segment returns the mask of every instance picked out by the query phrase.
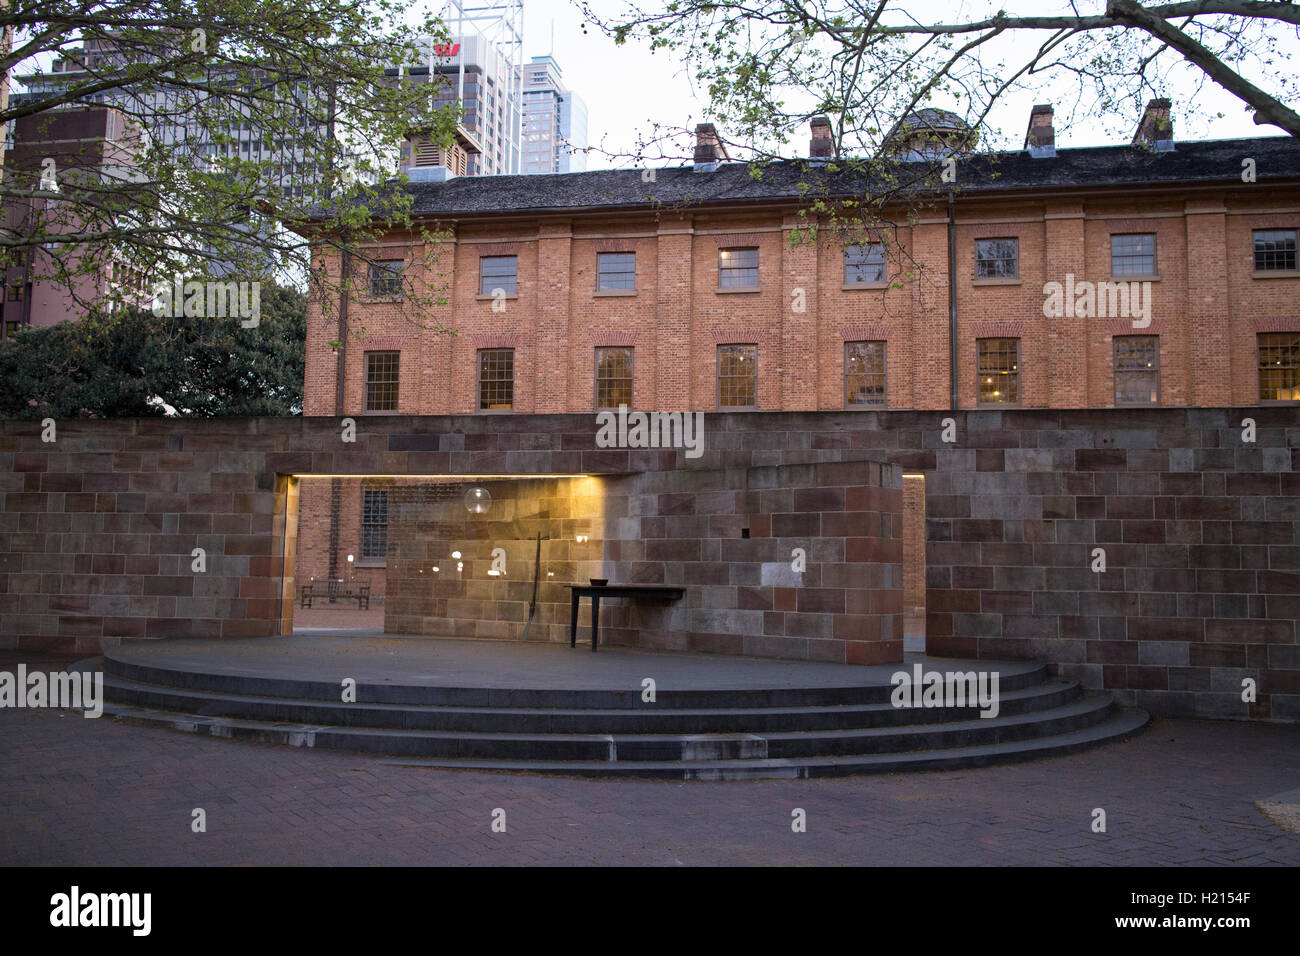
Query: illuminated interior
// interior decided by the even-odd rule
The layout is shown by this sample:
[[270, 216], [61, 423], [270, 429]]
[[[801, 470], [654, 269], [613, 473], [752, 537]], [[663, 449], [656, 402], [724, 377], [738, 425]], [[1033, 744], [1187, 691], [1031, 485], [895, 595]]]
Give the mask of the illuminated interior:
[[[299, 483], [337, 479], [388, 481], [384, 555], [383, 629], [386, 633], [507, 640], [566, 641], [571, 585], [611, 575], [605, 561], [605, 478], [580, 473], [510, 474], [290, 474], [286, 508], [297, 503]], [[299, 514], [287, 521], [280, 633], [292, 633], [293, 610], [303, 603], [302, 591], [331, 578], [310, 576], [289, 557], [298, 553], [289, 533], [303, 533]], [[343, 589], [367, 576], [367, 569], [341, 560], [337, 585]]]

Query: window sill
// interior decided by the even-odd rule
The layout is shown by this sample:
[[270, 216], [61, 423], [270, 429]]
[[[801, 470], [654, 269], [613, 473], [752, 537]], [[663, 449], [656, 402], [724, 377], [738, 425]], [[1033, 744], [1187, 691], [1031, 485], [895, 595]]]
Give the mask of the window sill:
[[483, 294], [476, 295], [476, 300], [481, 301], [493, 301], [499, 298], [502, 298], [506, 300], [513, 300], [518, 299], [518, 293], [508, 293], [503, 296], [498, 297], [498, 296], [490, 294], [485, 295]]
[[1252, 278], [1257, 279], [1275, 279], [1300, 278], [1300, 271], [1272, 270], [1268, 271], [1257, 271], [1252, 274]]
[[353, 564], [357, 568], [386, 568], [386, 559], [367, 559], [363, 560], [358, 560]]
[[977, 402], [977, 409], [983, 409], [992, 410], [1008, 408], [1015, 409], [1022, 407], [1022, 403], [1018, 402], [1013, 403], [985, 402]]
[[1155, 282], [1161, 281], [1161, 276], [1157, 274], [1148, 274], [1144, 275], [1131, 274], [1127, 275], [1111, 275], [1108, 281], [1112, 283], [1130, 281]]
[[487, 415], [508, 415], [514, 413], [516, 409], [512, 408], [484, 409], [477, 409], [474, 414]]
[[867, 403], [845, 404], [843, 409], [850, 411], [870, 411], [888, 408], [887, 402], [880, 402], [878, 403]]
[[731, 412], [754, 411], [758, 410], [758, 405], [748, 405], [746, 406], [717, 406], [717, 412]]
[[399, 409], [395, 408], [390, 410], [382, 410], [366, 409], [354, 414], [364, 417], [389, 416], [401, 414]]
[[374, 303], [399, 303], [403, 301], [403, 296], [374, 296], [367, 295], [359, 297], [361, 302], [369, 304]]
[[593, 294], [594, 297], [634, 297], [638, 294], [636, 290], [606, 290], [604, 291], [595, 291]]
[[976, 278], [972, 280], [972, 285], [977, 286], [1014, 286], [1023, 284], [1022, 278], [1007, 278], [1003, 279], [993, 278]]
[[720, 287], [715, 290], [717, 294], [756, 294], [761, 292], [761, 287], [756, 286], [754, 287], [734, 287], [724, 288]]
[[877, 290], [888, 289], [891, 283], [885, 282], [879, 283], [848, 283], [842, 284], [841, 291]]
[[1257, 403], [1261, 406], [1288, 406], [1293, 407], [1300, 406], [1300, 400], [1268, 400], [1262, 399]]

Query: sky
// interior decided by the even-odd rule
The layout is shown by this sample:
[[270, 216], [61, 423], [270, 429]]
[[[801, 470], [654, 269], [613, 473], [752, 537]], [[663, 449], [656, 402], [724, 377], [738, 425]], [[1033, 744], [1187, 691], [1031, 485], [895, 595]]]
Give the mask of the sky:
[[[634, 152], [638, 134], [650, 135], [655, 123], [688, 130], [703, 119], [703, 101], [698, 99], [679, 58], [661, 51], [655, 55], [638, 43], [619, 47], [593, 24], [584, 24], [581, 12], [572, 0], [524, 0], [525, 61], [536, 55], [553, 54], [561, 68], [565, 85], [583, 98], [589, 110], [589, 144], [622, 155], [608, 158], [596, 150], [588, 154], [588, 168], [637, 165], [625, 155]], [[625, 5], [619, 0], [593, 0], [592, 8], [603, 15], [618, 13]]]
[[[621, 47], [584, 18], [576, 0], [524, 0], [525, 61], [536, 55], [553, 54], [561, 67], [565, 84], [584, 99], [588, 107], [589, 169], [652, 165], [660, 154], [667, 157], [663, 164], [675, 164], [689, 154], [689, 136], [667, 153], [648, 152], [636, 160], [639, 139], [655, 137], [656, 125], [675, 130], [691, 130], [697, 122], [707, 120], [705, 99], [694, 87], [679, 53], [670, 50], [651, 53], [646, 45], [634, 40]], [[1010, 92], [990, 116], [990, 124], [1004, 135], [1000, 145], [1020, 149], [1032, 105], [1044, 101], [1056, 105], [1057, 147], [1104, 145], [1127, 141], [1139, 121], [1136, 109], [1124, 130], [1084, 115], [1069, 126], [1066, 112], [1075, 94], [1062, 85], [1049, 83], [1029, 91]], [[1174, 139], [1227, 139], [1285, 134], [1273, 126], [1257, 126], [1240, 100], [1211, 83], [1196, 92], [1187, 75], [1167, 93], [1173, 98]], [[1068, 0], [917, 0], [905, 6], [908, 12], [925, 22], [977, 19], [1003, 5], [1012, 13], [1068, 12]], [[1283, 52], [1294, 56], [1293, 65], [1278, 68], [1295, 77], [1300, 60], [1300, 43], [1294, 28], [1279, 26], [1275, 31]], [[628, 0], [588, 0], [600, 16], [612, 18], [627, 8]], [[412, 14], [425, 9], [438, 13], [446, 0], [414, 0]], [[1076, 4], [1084, 13], [1104, 12], [1105, 0], [1077, 0]], [[1019, 40], [1004, 44], [1000, 52], [1014, 57]], [[791, 145], [806, 155], [808, 141], [803, 136]], [[641, 0], [642, 7], [657, 8], [663, 0]], [[935, 105], [963, 110], [959, 104], [936, 101]], [[464, 0], [468, 7], [488, 0]]]
[[[621, 156], [610, 158], [593, 151], [588, 158], [588, 168], [641, 165], [626, 157], [634, 151], [638, 136], [650, 134], [655, 123], [686, 129], [705, 118], [705, 100], [696, 93], [679, 57], [671, 52], [650, 53], [644, 45], [631, 43], [619, 48], [593, 25], [586, 25], [574, 0], [524, 0], [525, 57], [549, 53], [557, 58], [567, 86], [582, 96], [589, 108], [589, 142]], [[1217, 87], [1207, 88], [1194, 96], [1189, 83], [1170, 90], [1176, 138], [1225, 139], [1283, 134], [1277, 127], [1256, 125], [1239, 100]], [[1057, 107], [1057, 147], [1105, 145], [1121, 141], [1118, 133], [1094, 119], [1084, 118], [1068, 129], [1063, 128], [1063, 105], [1069, 96], [1061, 86], [1046, 86], [1030, 92], [1010, 94], [990, 118], [1019, 149], [1033, 103], [1054, 101]], [[945, 21], [977, 15], [994, 5], [976, 2], [939, 2], [927, 0], [909, 7], [925, 22]], [[1057, 5], [1046, 0], [1000, 3], [1011, 12], [1045, 13]], [[609, 17], [624, 8], [623, 0], [590, 0], [594, 11]], [[1300, 44], [1291, 32], [1284, 42], [1300, 64]], [[1104, 10], [1104, 3], [1078, 3], [1087, 13], [1094, 6]], [[1134, 115], [1124, 142], [1136, 128], [1138, 116]], [[800, 150], [806, 151], [806, 142], [799, 141]], [[644, 0], [651, 7], [657, 0]]]

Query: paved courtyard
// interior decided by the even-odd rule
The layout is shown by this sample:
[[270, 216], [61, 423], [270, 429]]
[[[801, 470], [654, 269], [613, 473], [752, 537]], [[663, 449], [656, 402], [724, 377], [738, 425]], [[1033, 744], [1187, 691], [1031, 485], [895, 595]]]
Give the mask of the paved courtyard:
[[294, 630], [307, 633], [324, 630], [352, 629], [368, 631], [382, 632], [384, 628], [384, 608], [382, 603], [374, 603], [367, 609], [359, 609], [354, 605], [341, 603], [332, 606], [325, 602], [317, 601], [312, 608], [294, 607]]
[[[1183, 720], [1158, 721], [1134, 740], [1071, 756], [989, 769], [807, 781], [705, 782], [611, 781], [435, 771], [386, 765], [371, 757], [229, 741], [84, 718], [74, 712], [0, 709], [0, 864], [128, 865], [347, 864], [642, 864], [646, 865], [773, 864], [1300, 865], [1300, 838], [1277, 826], [1253, 804], [1300, 787], [1300, 727]], [[1107, 832], [1091, 832], [1094, 807], [1106, 810]], [[807, 832], [791, 832], [792, 810], [806, 810]], [[206, 812], [207, 833], [191, 832], [192, 811]], [[505, 810], [506, 833], [493, 833], [491, 823], [495, 809]]]

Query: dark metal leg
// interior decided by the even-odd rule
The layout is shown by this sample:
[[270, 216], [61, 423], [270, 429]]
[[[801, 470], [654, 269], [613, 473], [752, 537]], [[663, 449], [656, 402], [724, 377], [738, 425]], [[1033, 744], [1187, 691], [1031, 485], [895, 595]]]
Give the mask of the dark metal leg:
[[597, 651], [599, 626], [599, 618], [600, 598], [599, 594], [593, 594], [592, 599], [592, 645], [591, 649], [593, 653]]
[[579, 605], [579, 596], [576, 590], [571, 593], [571, 647], [576, 647], [576, 639]]

